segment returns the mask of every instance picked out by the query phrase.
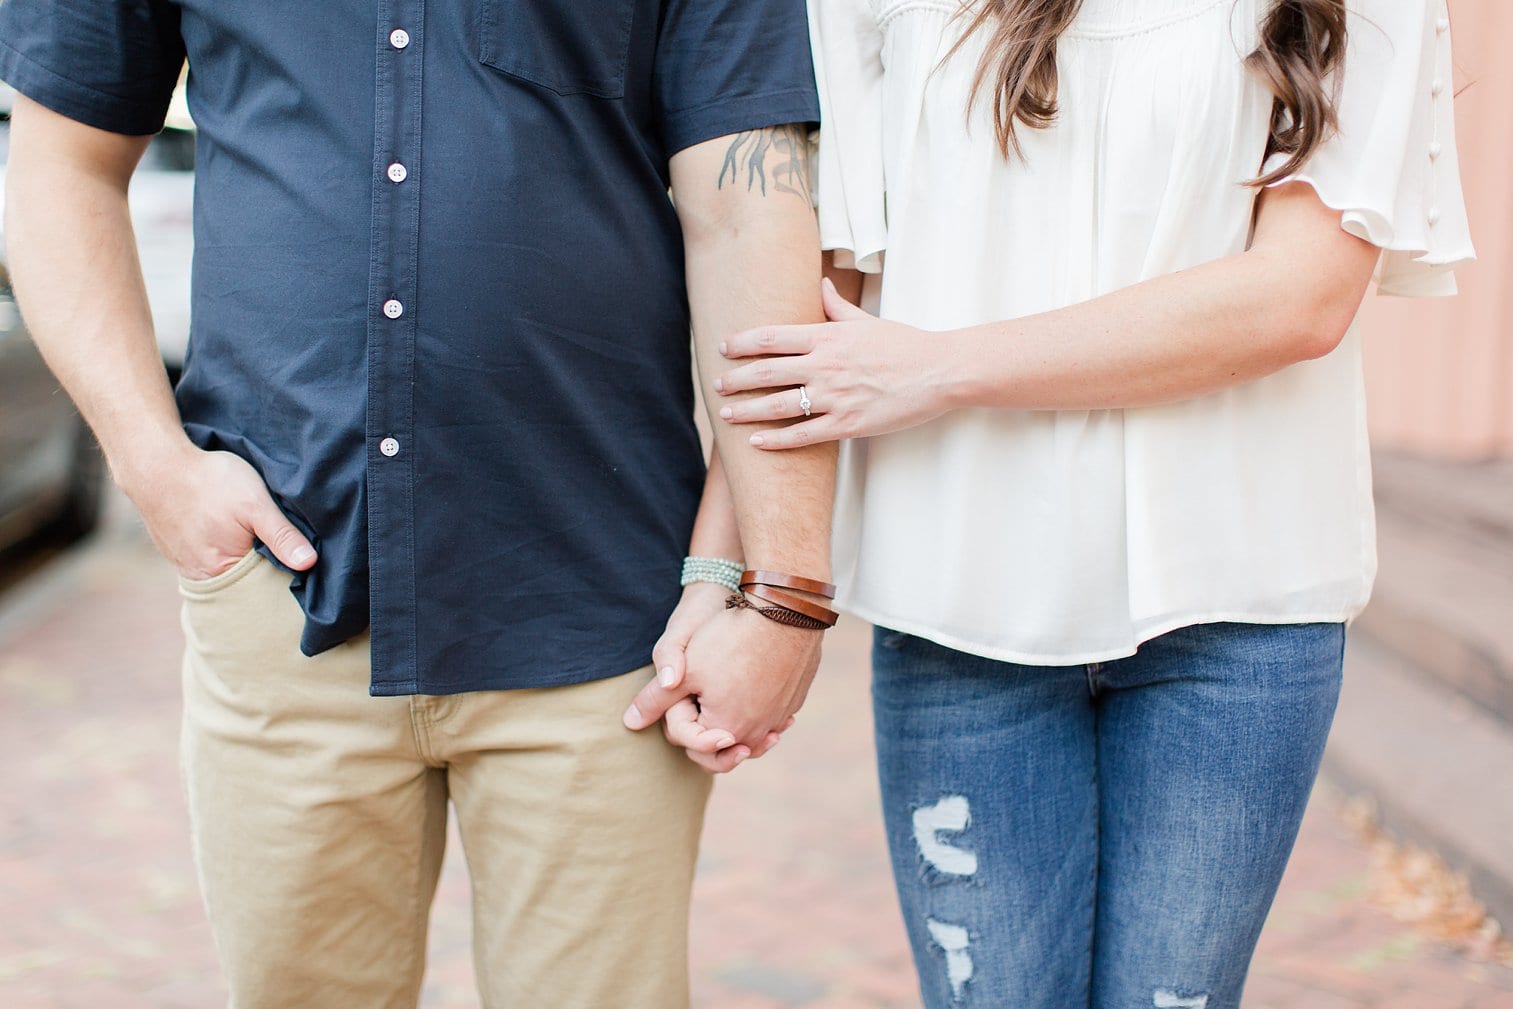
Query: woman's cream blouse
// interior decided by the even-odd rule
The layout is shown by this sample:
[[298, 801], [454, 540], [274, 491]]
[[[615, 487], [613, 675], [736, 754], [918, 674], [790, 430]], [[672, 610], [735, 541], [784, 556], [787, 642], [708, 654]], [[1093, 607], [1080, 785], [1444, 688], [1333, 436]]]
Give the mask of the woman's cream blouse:
[[[1261, 380], [1181, 403], [1153, 408], [1087, 411], [974, 410], [844, 447], [837, 511], [836, 570], [844, 607], [867, 619], [978, 655], [1023, 663], [1074, 664], [1129, 656], [1144, 641], [1180, 626], [1215, 621], [1270, 623], [1348, 620], [1366, 604], [1375, 571], [1374, 526], [1359, 333], [1352, 331], [1334, 353]], [[841, 262], [867, 272], [867, 299], [883, 317], [937, 331], [1044, 312], [1244, 250], [1268, 138], [1271, 95], [1244, 67], [1270, 0], [1088, 0], [1058, 47], [1061, 116], [1049, 130], [1020, 129], [1023, 160], [998, 154], [986, 101], [965, 112], [985, 33], [943, 60], [965, 25], [953, 0], [810, 0], [810, 16], [823, 112], [817, 181], [822, 242]], [[1386, 295], [1453, 294], [1454, 268], [1474, 258], [1458, 176], [1452, 109], [1450, 34], [1445, 0], [1350, 0], [1350, 42], [1340, 92], [1340, 128], [1298, 176], [1340, 213], [1343, 229], [1384, 249], [1375, 286]]]

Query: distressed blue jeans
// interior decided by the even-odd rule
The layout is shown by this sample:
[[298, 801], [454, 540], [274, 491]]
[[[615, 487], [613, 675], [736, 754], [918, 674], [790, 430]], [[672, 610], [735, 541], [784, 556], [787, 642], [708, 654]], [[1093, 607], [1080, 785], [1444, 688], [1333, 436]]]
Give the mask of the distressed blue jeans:
[[875, 634], [873, 691], [881, 784], [895, 877], [927, 1009], [1236, 1009], [1249, 962], [1290, 853], [1317, 771], [1339, 692], [1345, 633], [1340, 624], [1283, 625], [1211, 624], [1188, 627], [1147, 642], [1126, 659], [1071, 667], [1024, 666], [981, 658], [879, 627]]

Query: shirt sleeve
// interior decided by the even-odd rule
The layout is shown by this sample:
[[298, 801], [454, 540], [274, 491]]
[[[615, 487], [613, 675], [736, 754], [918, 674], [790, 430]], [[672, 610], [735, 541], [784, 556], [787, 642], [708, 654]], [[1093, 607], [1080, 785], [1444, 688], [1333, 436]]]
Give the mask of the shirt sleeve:
[[[1338, 106], [1339, 129], [1290, 180], [1310, 183], [1326, 205], [1341, 212], [1344, 230], [1385, 250], [1376, 277], [1379, 294], [1432, 296], [1456, 294], [1455, 269], [1475, 259], [1460, 180], [1454, 122], [1450, 22], [1445, 0], [1350, 0], [1349, 35]], [[1276, 154], [1268, 162], [1268, 170], [1286, 160]]]
[[802, 0], [667, 0], [657, 45], [653, 87], [663, 141], [669, 154], [714, 138], [769, 126], [817, 123], [819, 112]]
[[868, 0], [810, 0], [809, 22], [821, 108], [816, 193], [822, 248], [834, 252], [836, 265], [875, 274], [881, 271], [887, 235], [883, 157], [883, 78], [881, 30]]
[[148, 135], [160, 131], [185, 58], [177, 6], [165, 0], [3, 0], [0, 4], [0, 77], [18, 92], [68, 118], [106, 131], [128, 135]]

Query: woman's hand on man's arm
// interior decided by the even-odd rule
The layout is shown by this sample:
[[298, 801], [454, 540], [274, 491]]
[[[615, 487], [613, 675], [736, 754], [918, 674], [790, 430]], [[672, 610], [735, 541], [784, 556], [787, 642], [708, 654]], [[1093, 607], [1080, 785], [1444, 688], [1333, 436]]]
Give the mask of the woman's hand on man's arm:
[[827, 287], [825, 324], [763, 327], [744, 331], [725, 341], [725, 356], [748, 362], [721, 377], [719, 392], [749, 398], [722, 406], [724, 424], [745, 424], [803, 417], [798, 386], [806, 391], [813, 416], [800, 424], [749, 439], [763, 449], [788, 449], [836, 439], [866, 437], [914, 426], [954, 409], [1083, 410], [1134, 408], [1191, 399], [1264, 377], [1289, 366], [1333, 352], [1350, 327], [1380, 256], [1380, 249], [1342, 230], [1340, 213], [1324, 205], [1310, 185], [1294, 181], [1261, 193], [1252, 245], [1244, 252], [1136, 284], [1079, 304], [1032, 316], [935, 333], [871, 317]]

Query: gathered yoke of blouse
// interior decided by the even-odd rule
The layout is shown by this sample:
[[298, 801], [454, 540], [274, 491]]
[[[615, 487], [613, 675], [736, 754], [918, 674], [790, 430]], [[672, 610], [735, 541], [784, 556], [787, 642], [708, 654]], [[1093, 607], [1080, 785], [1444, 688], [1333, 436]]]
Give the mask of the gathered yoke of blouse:
[[[1241, 386], [1165, 407], [1096, 411], [963, 410], [921, 427], [845, 446], [837, 510], [836, 568], [844, 606], [867, 619], [976, 654], [1024, 663], [1069, 664], [1129, 656], [1143, 640], [1188, 624], [1225, 620], [1270, 623], [1350, 620], [1365, 604], [1376, 568], [1360, 334], [1352, 330], [1335, 353]], [[1023, 156], [1006, 158], [997, 149], [986, 97], [968, 111], [968, 96], [989, 33], [976, 32], [947, 60], [970, 20], [951, 0], [810, 0], [810, 18], [823, 111], [816, 185], [822, 242], [840, 264], [865, 272], [868, 303], [884, 317], [934, 331], [1030, 316], [1241, 252], [1249, 239], [1257, 191], [1250, 183], [1266, 169], [1272, 95], [1244, 61], [1256, 49], [1269, 0], [1084, 0], [1078, 19], [1058, 42], [1059, 116], [1048, 129], [1019, 128]], [[1349, 0], [1349, 47], [1338, 89], [1340, 128], [1295, 176], [1340, 214], [1342, 229], [1383, 249], [1375, 284], [1382, 294], [1453, 294], [1455, 269], [1473, 257], [1459, 179], [1453, 121], [1449, 19], [1444, 0]]]

